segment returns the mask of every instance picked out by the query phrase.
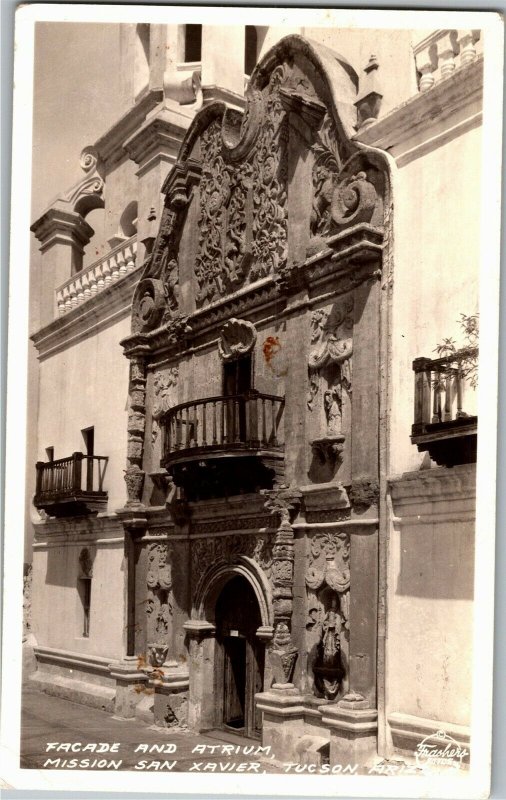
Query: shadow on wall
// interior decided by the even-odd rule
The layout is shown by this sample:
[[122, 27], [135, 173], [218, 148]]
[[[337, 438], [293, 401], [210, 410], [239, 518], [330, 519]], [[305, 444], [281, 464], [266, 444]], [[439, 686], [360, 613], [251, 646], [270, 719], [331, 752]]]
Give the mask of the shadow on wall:
[[474, 531], [471, 525], [464, 523], [453, 523], [450, 529], [443, 529], [428, 525], [418, 525], [410, 529], [403, 529], [400, 534], [400, 568], [396, 593], [400, 595], [439, 600], [473, 600], [474, 590]]

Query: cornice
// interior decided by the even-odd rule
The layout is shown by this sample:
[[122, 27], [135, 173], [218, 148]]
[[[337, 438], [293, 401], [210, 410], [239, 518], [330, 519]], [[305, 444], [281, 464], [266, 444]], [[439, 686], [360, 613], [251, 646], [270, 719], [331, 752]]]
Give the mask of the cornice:
[[95, 142], [95, 149], [105, 165], [109, 167], [127, 155], [124, 149], [124, 144], [137, 131], [144, 121], [147, 114], [155, 108], [163, 99], [163, 89], [151, 89], [109, 129]]
[[458, 465], [451, 468], [441, 467], [410, 472], [389, 480], [390, 493], [395, 504], [410, 504], [427, 501], [435, 502], [461, 498], [468, 499], [474, 498], [476, 493], [476, 464]]
[[[411, 152], [406, 145], [416, 139], [430, 139], [431, 130], [443, 122], [447, 122], [447, 131], [450, 136], [455, 134], [456, 113], [460, 111], [460, 128], [466, 125], [470, 127], [481, 122], [481, 114], [465, 114], [473, 103], [481, 103], [483, 91], [483, 57], [479, 55], [474, 62], [457, 68], [453, 74], [437, 83], [428, 90], [417, 94], [382, 118], [354, 136], [354, 140], [386, 150], [399, 162], [411, 160], [409, 156]], [[444, 136], [444, 131], [438, 135]]]
[[184, 109], [177, 112], [163, 106], [156, 114], [152, 116], [131, 136], [124, 142], [124, 148], [132, 160], [144, 170], [153, 159], [163, 157], [175, 163], [186, 131], [193, 119], [193, 115], [185, 114]]
[[67, 540], [75, 538], [81, 542], [85, 536], [90, 536], [95, 539], [102, 537], [107, 538], [123, 536], [123, 527], [120, 519], [115, 515], [116, 514], [91, 517], [58, 518], [51, 518], [33, 523], [35, 540], [40, 543], [48, 537], [61, 537]]
[[60, 208], [56, 205], [49, 209], [31, 225], [30, 229], [41, 244], [41, 249], [46, 249], [51, 245], [57, 242], [74, 243], [85, 245], [89, 242], [94, 232], [92, 227], [87, 223], [79, 213]]
[[78, 341], [94, 333], [119, 319], [130, 315], [134, 289], [142, 273], [143, 265], [139, 265], [136, 269], [109, 286], [93, 297], [69, 311], [64, 315], [57, 318], [33, 334], [31, 338], [38, 352], [39, 361], [74, 344]]
[[333, 294], [345, 294], [361, 283], [379, 279], [383, 245], [383, 231], [366, 223], [362, 223], [331, 237], [323, 244], [320, 252], [307, 258], [303, 263], [286, 268], [255, 283], [243, 287], [236, 292], [180, 318], [176, 318], [151, 331], [132, 334], [121, 341], [127, 355], [178, 352], [187, 348], [188, 344], [233, 316], [245, 316], [274, 305], [278, 316], [285, 312], [289, 297], [302, 289], [332, 283]]

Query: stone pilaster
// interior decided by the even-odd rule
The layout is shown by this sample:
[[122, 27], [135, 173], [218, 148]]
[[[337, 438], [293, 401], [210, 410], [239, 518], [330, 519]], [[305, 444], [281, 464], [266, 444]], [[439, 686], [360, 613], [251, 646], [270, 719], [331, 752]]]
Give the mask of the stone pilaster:
[[81, 270], [84, 250], [94, 233], [93, 229], [80, 214], [74, 211], [55, 206], [46, 211], [30, 228], [40, 243], [42, 280], [40, 282], [42, 296], [40, 306], [42, 327], [57, 317], [56, 289], [75, 273]]
[[142, 468], [144, 445], [145, 416], [146, 372], [144, 358], [137, 356], [132, 356], [130, 366], [129, 392], [130, 404], [128, 423], [127, 468], [125, 474], [125, 478], [127, 489], [127, 507], [135, 507], [141, 505], [145, 474]]

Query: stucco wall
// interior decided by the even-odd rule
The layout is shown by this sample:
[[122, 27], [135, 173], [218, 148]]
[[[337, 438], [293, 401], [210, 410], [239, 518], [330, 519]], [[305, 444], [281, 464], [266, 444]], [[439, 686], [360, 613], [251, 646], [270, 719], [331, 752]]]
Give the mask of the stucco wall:
[[[410, 442], [411, 425], [413, 421], [414, 385], [413, 360], [418, 357], [436, 358], [435, 348], [446, 337], [453, 337], [459, 347], [465, 344], [458, 321], [461, 314], [471, 315], [478, 311], [478, 280], [480, 264], [480, 217], [479, 208], [480, 186], [480, 128], [474, 128], [408, 162], [398, 170], [394, 203], [394, 277], [392, 319], [391, 432], [390, 474], [397, 474], [419, 467], [423, 457]], [[475, 407], [474, 393], [467, 387], [464, 409], [471, 412]], [[440, 125], [429, 133], [433, 137], [444, 127]]]
[[[123, 655], [124, 608], [123, 541], [96, 546], [91, 587], [90, 622], [89, 637], [83, 637], [83, 612], [78, 590], [79, 564], [79, 555], [83, 547], [93, 548], [93, 542], [75, 537], [71, 541], [60, 539], [57, 543], [49, 541], [48, 545], [37, 544], [33, 552], [33, 590], [35, 599], [32, 612], [33, 630], [38, 645], [115, 659]], [[118, 538], [121, 531], [118, 525]]]
[[126, 463], [128, 376], [128, 363], [118, 342], [130, 331], [130, 318], [126, 316], [88, 337], [68, 346], [40, 363], [40, 398], [38, 428], [38, 460], [48, 460], [44, 449], [54, 445], [54, 459], [70, 456], [74, 451], [86, 452], [81, 430], [95, 426], [95, 454], [109, 457], [103, 488], [108, 491], [108, 511], [113, 512], [125, 502], [126, 494], [123, 473]]
[[387, 713], [401, 713], [465, 726], [470, 724], [472, 631], [473, 627], [474, 545], [474, 492], [475, 470], [474, 465], [461, 465], [449, 470], [445, 468], [426, 470], [399, 480], [392, 485], [393, 509], [396, 518], [390, 534], [387, 600], [388, 616], [386, 685], [387, 689]]

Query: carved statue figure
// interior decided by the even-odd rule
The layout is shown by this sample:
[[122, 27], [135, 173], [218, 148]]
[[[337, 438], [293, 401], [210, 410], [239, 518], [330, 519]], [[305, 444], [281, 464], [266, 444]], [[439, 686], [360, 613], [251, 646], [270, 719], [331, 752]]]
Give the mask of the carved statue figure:
[[336, 657], [340, 652], [340, 643], [339, 636], [341, 629], [341, 617], [337, 607], [337, 598], [334, 594], [332, 598], [331, 605], [325, 616], [323, 623], [323, 662], [325, 666], [333, 666], [335, 662]]

